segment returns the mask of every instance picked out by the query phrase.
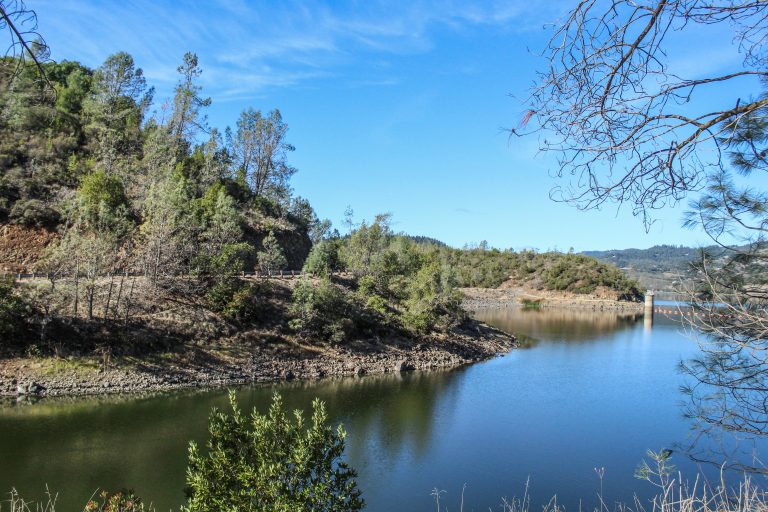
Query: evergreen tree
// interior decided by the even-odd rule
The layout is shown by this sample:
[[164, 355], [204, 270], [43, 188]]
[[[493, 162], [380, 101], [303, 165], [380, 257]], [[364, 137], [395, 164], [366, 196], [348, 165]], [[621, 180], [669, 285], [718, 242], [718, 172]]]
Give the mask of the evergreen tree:
[[273, 232], [270, 231], [262, 242], [263, 250], [258, 252], [258, 259], [259, 267], [262, 273], [269, 274], [278, 270], [284, 269], [287, 265], [287, 261], [284, 255], [283, 250]]
[[205, 98], [200, 95], [202, 88], [197, 82], [203, 70], [199, 67], [197, 54], [188, 51], [184, 56], [182, 65], [178, 66], [177, 71], [181, 76], [175, 90], [172, 115], [170, 121], [169, 130], [179, 146], [191, 143], [199, 131], [207, 131], [206, 117], [201, 110], [211, 105], [211, 98]]
[[[768, 256], [768, 193], [760, 186], [768, 170], [768, 102], [763, 107], [727, 125], [721, 143], [728, 149], [733, 171], [724, 170], [710, 178], [709, 185], [700, 199], [693, 203], [686, 222], [689, 227], [701, 227], [725, 253], [716, 259], [706, 250], [692, 265], [693, 288], [689, 290], [694, 307], [699, 310], [699, 318], [692, 324], [707, 335], [701, 342], [703, 355], [686, 363], [682, 368], [699, 384], [688, 389], [692, 399], [691, 414], [699, 420], [705, 429], [724, 428], [753, 435], [767, 435], [768, 429], [764, 419], [768, 416], [768, 364], [764, 356], [768, 346], [768, 277], [764, 271]], [[768, 100], [768, 93], [761, 98]]]

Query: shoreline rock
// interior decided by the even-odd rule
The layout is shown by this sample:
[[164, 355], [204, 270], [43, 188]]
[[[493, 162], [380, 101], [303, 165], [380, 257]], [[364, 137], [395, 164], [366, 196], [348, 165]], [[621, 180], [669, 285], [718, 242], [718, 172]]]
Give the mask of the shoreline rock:
[[572, 296], [564, 296], [553, 294], [533, 295], [517, 289], [486, 289], [468, 288], [462, 290], [465, 297], [461, 306], [470, 311], [494, 309], [519, 308], [523, 299], [533, 300], [538, 303], [540, 309], [572, 309], [597, 311], [642, 312], [644, 307], [643, 302], [631, 302], [600, 298]]
[[[230, 360], [218, 359], [188, 364], [151, 362], [148, 358], [129, 368], [92, 369], [88, 371], [60, 370], [53, 372], [35, 369], [28, 359], [0, 360], [0, 397], [37, 397], [127, 394], [195, 388], [213, 388], [258, 383], [297, 380], [317, 380], [325, 377], [354, 376], [449, 368], [482, 361], [508, 352], [516, 346], [516, 337], [478, 322], [472, 322], [462, 330], [413, 342], [392, 340], [368, 344], [357, 349], [353, 346], [327, 347], [322, 351], [313, 352], [287, 347], [279, 354], [262, 345], [250, 345], [251, 352], [244, 357]], [[28, 386], [21, 391], [29, 391], [33, 385], [35, 393], [19, 393], [20, 386]]]

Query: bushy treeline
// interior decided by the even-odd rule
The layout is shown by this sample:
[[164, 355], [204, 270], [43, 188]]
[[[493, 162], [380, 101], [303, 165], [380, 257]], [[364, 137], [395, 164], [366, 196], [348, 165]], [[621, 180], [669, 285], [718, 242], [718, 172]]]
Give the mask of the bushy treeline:
[[[130, 55], [120, 52], [109, 57], [96, 70], [71, 61], [42, 64], [48, 80], [43, 80], [34, 65], [12, 58], [0, 59], [0, 221], [59, 231], [58, 242], [49, 248], [35, 269], [50, 276], [50, 286], [36, 291], [35, 300], [47, 316], [66, 315], [113, 321], [129, 318], [139, 302], [150, 303], [172, 295], [203, 302], [213, 310], [234, 317], [241, 314], [250, 288], [237, 277], [243, 271], [258, 268], [265, 271], [301, 267], [311, 246], [311, 236], [323, 228], [307, 200], [293, 196], [288, 180], [297, 170], [288, 164], [288, 155], [294, 148], [287, 141], [287, 127], [278, 109], [265, 113], [249, 108], [223, 133], [207, 126], [205, 112], [212, 100], [203, 96], [199, 81], [201, 72], [196, 55], [187, 52], [178, 68], [178, 81], [172, 98], [150, 116], [154, 93]], [[136, 297], [131, 275], [147, 278], [144, 297]]]
[[[701, 248], [670, 245], [655, 245], [647, 249], [637, 249], [633, 248], [620, 250], [592, 251], [585, 251], [584, 254], [615, 265], [622, 268], [628, 267], [637, 272], [645, 272], [658, 273], [669, 272], [684, 273], [689, 270], [690, 265], [700, 254]], [[717, 255], [723, 252], [721, 247], [711, 246], [703, 248]]]
[[[364, 222], [347, 236], [327, 238], [314, 246], [304, 266], [304, 271], [322, 278], [319, 284], [307, 281], [299, 285], [294, 292], [292, 325], [306, 334], [325, 333], [340, 339], [350, 334], [349, 330], [374, 323], [403, 329], [419, 334], [450, 329], [465, 320], [465, 314], [460, 305], [461, 301], [455, 272], [442, 257], [441, 247], [392, 232], [388, 215], [378, 215], [370, 225]], [[346, 290], [333, 284], [328, 277], [335, 270], [345, 270], [353, 276], [353, 290]], [[345, 320], [351, 317], [356, 320], [350, 323]]]
[[[490, 249], [484, 246], [472, 249], [457, 249], [425, 239], [392, 233], [388, 215], [378, 215], [370, 225], [364, 222], [345, 237], [329, 237], [314, 246], [304, 266], [304, 271], [326, 279], [319, 283], [303, 282], [294, 291], [292, 312], [294, 316], [292, 324], [301, 331], [334, 339], [343, 339], [352, 334], [355, 328], [373, 324], [372, 317], [417, 333], [449, 329], [465, 320], [458, 287], [483, 287], [494, 288], [509, 280], [514, 284], [538, 289], [567, 291], [579, 294], [594, 293], [600, 286], [612, 290], [619, 299], [636, 300], [641, 297], [636, 282], [628, 278], [616, 267], [583, 255]], [[328, 277], [339, 269], [348, 272], [355, 278], [355, 292], [333, 284]]]
[[456, 269], [460, 285], [467, 287], [497, 287], [507, 280], [514, 286], [523, 286], [537, 290], [566, 291], [578, 294], [592, 294], [601, 287], [614, 291], [620, 300], [638, 300], [641, 296], [637, 282], [629, 278], [619, 269], [613, 265], [600, 262], [594, 258], [578, 254], [554, 252], [539, 253], [531, 250], [520, 251], [491, 249], [481, 247], [472, 249], [444, 249], [450, 265]]

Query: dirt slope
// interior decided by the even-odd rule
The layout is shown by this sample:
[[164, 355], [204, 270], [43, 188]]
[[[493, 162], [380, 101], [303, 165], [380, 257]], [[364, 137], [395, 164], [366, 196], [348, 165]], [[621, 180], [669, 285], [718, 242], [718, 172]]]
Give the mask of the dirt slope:
[[0, 273], [31, 272], [34, 263], [40, 259], [46, 247], [58, 238], [57, 234], [42, 228], [29, 228], [22, 226], [10, 224], [0, 225]]

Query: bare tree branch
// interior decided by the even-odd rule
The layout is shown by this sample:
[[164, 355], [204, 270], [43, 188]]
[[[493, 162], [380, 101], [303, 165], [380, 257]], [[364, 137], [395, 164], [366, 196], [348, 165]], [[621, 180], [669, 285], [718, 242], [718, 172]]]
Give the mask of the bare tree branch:
[[6, 31], [8, 44], [5, 51], [4, 56], [13, 60], [14, 64], [11, 77], [17, 76], [27, 61], [31, 61], [37, 70], [42, 80], [50, 91], [55, 91], [44, 70], [43, 64], [50, 59], [50, 49], [38, 31], [37, 15], [35, 11], [28, 8], [23, 0], [0, 0], [0, 31]]
[[[692, 104], [712, 86], [731, 83], [746, 90], [750, 79], [768, 77], [766, 66], [768, 1], [645, 0], [582, 0], [555, 30], [544, 52], [549, 68], [538, 75], [538, 81], [529, 98], [530, 107], [515, 135], [537, 132], [541, 137], [540, 150], [557, 154], [558, 167], [553, 174], [568, 181], [551, 192], [555, 200], [569, 201], [584, 209], [596, 208], [609, 201], [626, 204], [649, 225], [653, 221], [649, 211], [678, 201], [691, 191], [701, 189], [706, 175], [723, 167], [720, 141], [726, 127], [766, 106], [766, 99], [750, 100], [735, 95], [712, 110], [695, 111]], [[683, 78], [668, 68], [665, 42], [671, 32], [684, 30], [692, 24], [708, 25], [725, 22], [733, 26], [734, 44], [740, 49], [744, 60], [733, 64], [733, 71], [717, 76]], [[530, 131], [520, 130], [530, 124]]]

